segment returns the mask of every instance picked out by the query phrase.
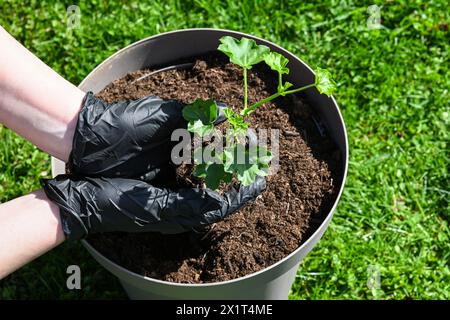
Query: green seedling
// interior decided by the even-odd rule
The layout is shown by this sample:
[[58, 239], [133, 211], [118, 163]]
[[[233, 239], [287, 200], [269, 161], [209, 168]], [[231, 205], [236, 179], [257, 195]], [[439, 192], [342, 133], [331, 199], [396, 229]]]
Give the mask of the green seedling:
[[[243, 71], [244, 93], [243, 109], [238, 113], [228, 108], [221, 109], [227, 118], [228, 127], [226, 139], [227, 145], [225, 149], [206, 160], [203, 156], [204, 146], [194, 150], [195, 176], [204, 178], [207, 186], [212, 189], [217, 189], [221, 182], [230, 182], [234, 174], [243, 185], [247, 186], [253, 183], [257, 176], [267, 176], [272, 154], [264, 147], [258, 146], [252, 150], [245, 140], [245, 136], [250, 124], [244, 119], [260, 106], [279, 97], [300, 92], [309, 88], [316, 87], [320, 93], [330, 96], [336, 88], [336, 84], [328, 70], [317, 68], [315, 72], [315, 82], [292, 90], [293, 84], [287, 81], [283, 81], [283, 75], [289, 74], [288, 59], [279, 53], [271, 51], [267, 46], [259, 45], [253, 40], [243, 37], [241, 41], [229, 36], [221, 37], [218, 50], [227, 55], [232, 63], [240, 66]], [[214, 129], [214, 123], [217, 117], [218, 106], [212, 99], [204, 100], [198, 98], [195, 102], [185, 107], [183, 111], [183, 116], [188, 122], [188, 131], [203, 137], [211, 133]], [[278, 81], [277, 92], [251, 105], [248, 102], [248, 89], [247, 72], [255, 65], [263, 61], [278, 74]]]

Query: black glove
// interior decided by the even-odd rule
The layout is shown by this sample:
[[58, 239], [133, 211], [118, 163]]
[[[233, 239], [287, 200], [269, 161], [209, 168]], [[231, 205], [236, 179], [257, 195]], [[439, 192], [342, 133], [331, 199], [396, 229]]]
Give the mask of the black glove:
[[[92, 92], [88, 92], [83, 101], [74, 135], [72, 151], [69, 159], [68, 166], [69, 171], [74, 174], [101, 177], [119, 177], [139, 179], [149, 182], [162, 172], [166, 173], [169, 169], [171, 151], [176, 142], [171, 142], [171, 135], [174, 130], [180, 128], [186, 128], [187, 124], [182, 115], [183, 104], [174, 100], [164, 100], [153, 96], [131, 101], [125, 101], [109, 104], [94, 96]], [[220, 110], [225, 106], [219, 103], [219, 114], [215, 124], [222, 122], [226, 119], [224, 115]]]
[[48, 198], [59, 206], [62, 220], [63, 230], [67, 238], [71, 240], [84, 238], [89, 234], [114, 231], [137, 232], [145, 232], [154, 231], [169, 234], [189, 231], [196, 227], [212, 224], [223, 219], [240, 208], [249, 201], [253, 200], [265, 189], [265, 179], [260, 177], [250, 186], [240, 186], [239, 191], [233, 188], [223, 196], [209, 189], [181, 189], [174, 191], [167, 189], [154, 187], [142, 181], [122, 178], [100, 178], [76, 177], [69, 175], [61, 175], [51, 180], [45, 179], [41, 181]]

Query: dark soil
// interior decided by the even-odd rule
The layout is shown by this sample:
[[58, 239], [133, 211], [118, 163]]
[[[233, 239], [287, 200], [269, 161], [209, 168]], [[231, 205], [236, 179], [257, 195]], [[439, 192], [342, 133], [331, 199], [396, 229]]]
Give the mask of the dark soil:
[[[325, 136], [321, 136], [313, 121], [313, 110], [298, 96], [278, 98], [275, 103], [269, 103], [255, 111], [249, 118], [253, 128], [280, 128], [280, 169], [276, 174], [267, 177], [267, 189], [255, 201], [223, 221], [214, 225], [206, 232], [198, 233], [194, 232], [177, 235], [163, 235], [154, 233], [138, 234], [113, 233], [92, 236], [87, 240], [104, 255], [122, 266], [137, 273], [154, 278], [173, 282], [194, 283], [225, 281], [249, 274], [272, 265], [292, 252], [320, 225], [335, 200], [341, 178], [341, 163], [340, 154], [335, 145]], [[243, 98], [242, 71], [219, 54], [212, 54], [204, 57], [190, 59], [196, 63], [191, 69], [162, 72], [138, 81], [134, 81], [149, 73], [149, 69], [133, 72], [107, 86], [97, 96], [109, 102], [155, 95], [165, 99], [177, 99], [189, 104], [197, 98], [211, 98], [225, 103], [234, 109], [241, 110]], [[276, 74], [261, 64], [253, 68], [249, 74], [249, 96], [251, 104], [276, 92]], [[189, 167], [184, 167], [177, 174], [184, 175], [183, 182], [189, 174]]]

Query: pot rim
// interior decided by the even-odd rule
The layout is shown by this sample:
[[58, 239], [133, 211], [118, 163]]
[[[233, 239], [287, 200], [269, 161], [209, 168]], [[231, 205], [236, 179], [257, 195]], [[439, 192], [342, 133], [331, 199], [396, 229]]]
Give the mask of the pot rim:
[[[242, 277], [224, 281], [195, 284], [181, 283], [172, 282], [156, 279], [141, 275], [125, 268], [109, 259], [98, 251], [86, 240], [82, 240], [83, 245], [90, 251], [104, 259], [115, 268], [128, 275], [159, 284], [180, 287], [209, 287], [230, 284], [254, 277], [275, 268], [293, 257], [298, 251], [307, 246], [315, 237], [325, 223], [332, 218], [332, 214], [335, 210], [343, 192], [346, 180], [348, 168], [348, 162], [349, 154], [347, 129], [339, 107], [334, 97], [335, 96], [331, 96], [332, 101], [336, 107], [339, 117], [344, 129], [345, 147], [345, 158], [344, 169], [341, 186], [333, 205], [326, 217], [320, 225], [308, 239], [301, 244], [298, 248], [282, 259], [271, 265], [258, 271], [249, 274]], [[199, 31], [230, 32], [242, 36], [249, 36], [260, 41], [269, 43], [281, 51], [285, 51], [297, 59], [308, 69], [314, 74], [314, 72], [308, 64], [288, 50], [270, 41], [253, 35], [229, 29], [211, 28], [188, 28], [186, 29], [178, 29], [153, 35], [135, 42], [117, 51], [99, 64], [82, 80], [78, 87], [82, 87], [89, 77], [102, 67], [105, 63], [114, 59], [119, 56], [124, 52], [132, 48], [155, 38], [166, 35], [176, 33]]]

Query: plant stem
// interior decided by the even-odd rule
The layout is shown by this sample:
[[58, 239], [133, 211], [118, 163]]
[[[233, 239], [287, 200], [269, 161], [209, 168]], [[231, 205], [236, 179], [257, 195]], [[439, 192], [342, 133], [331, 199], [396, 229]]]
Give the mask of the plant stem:
[[292, 94], [297, 92], [302, 91], [315, 86], [315, 83], [312, 83], [312, 84], [304, 86], [304, 87], [299, 88], [285, 91], [284, 93], [283, 91], [283, 95]]
[[248, 94], [247, 77], [247, 68], [244, 67], [243, 69], [244, 87], [244, 110], [243, 112], [245, 113], [247, 109], [248, 105]]
[[263, 104], [268, 102], [282, 95], [284, 96], [288, 94], [291, 94], [299, 92], [315, 86], [315, 83], [313, 83], [300, 88], [284, 91], [285, 92], [278, 92], [254, 104], [249, 107], [244, 109], [243, 116], [246, 116], [252, 112], [258, 107]]
[[279, 93], [282, 87], [282, 76], [281, 72], [278, 72], [278, 81], [279, 79], [278, 84], [278, 91]]
[[276, 93], [252, 105], [244, 112], [244, 116], [245, 116], [249, 114], [255, 110], [255, 109], [261, 105], [274, 99], [281, 95], [281, 93], [279, 92]]

